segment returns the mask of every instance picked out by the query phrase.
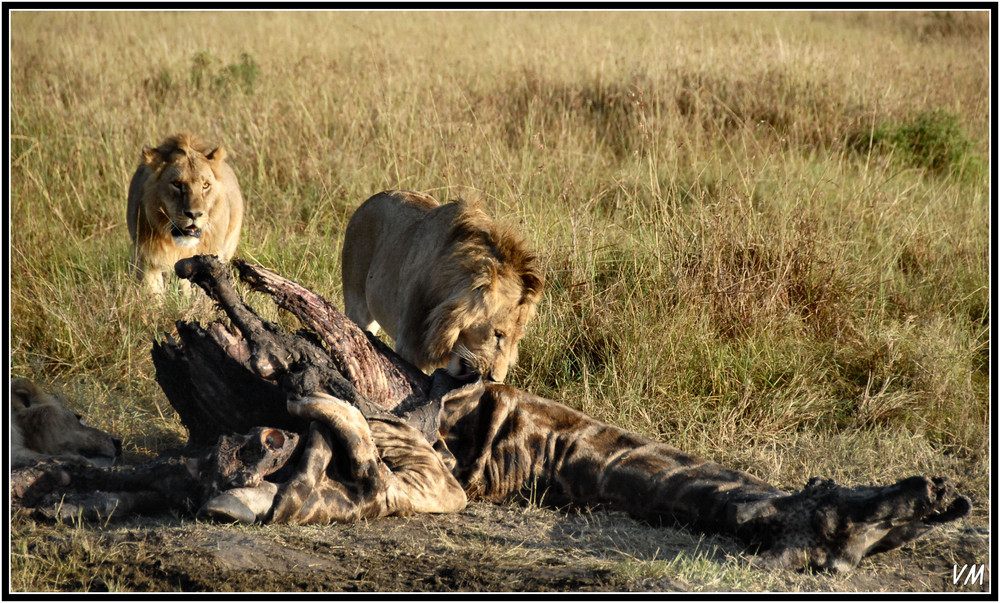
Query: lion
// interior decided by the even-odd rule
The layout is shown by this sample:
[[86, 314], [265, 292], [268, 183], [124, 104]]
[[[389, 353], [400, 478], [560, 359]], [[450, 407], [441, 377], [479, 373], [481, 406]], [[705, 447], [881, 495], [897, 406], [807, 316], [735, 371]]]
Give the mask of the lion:
[[10, 428], [11, 468], [23, 467], [43, 461], [54, 460], [103, 467], [108, 467], [118, 462], [122, 451], [121, 440], [102, 431], [86, 425], [79, 415], [68, 409], [60, 396], [43, 391], [29, 379], [19, 378], [11, 382], [11, 415]]
[[454, 377], [477, 373], [492, 381], [502, 382], [517, 359], [519, 343], [536, 309], [544, 283], [535, 255], [527, 247], [523, 239], [511, 229], [497, 224], [481, 209], [462, 200], [442, 205], [429, 195], [405, 191], [387, 191], [372, 196], [359, 207], [349, 221], [344, 239], [342, 273], [346, 316], [374, 335], [382, 328], [394, 340], [397, 353], [426, 373], [445, 367]]
[[[140, 162], [128, 187], [127, 224], [133, 247], [131, 267], [136, 278], [144, 283], [146, 289], [155, 293], [164, 292], [164, 273], [170, 273], [178, 260], [200, 254], [217, 255], [224, 263], [232, 257], [236, 249], [242, 225], [244, 203], [236, 176], [225, 160], [227, 153], [222, 146], [209, 146], [186, 132], [167, 137], [157, 148], [143, 147]], [[181, 283], [186, 292], [190, 290], [190, 283], [186, 280]]]

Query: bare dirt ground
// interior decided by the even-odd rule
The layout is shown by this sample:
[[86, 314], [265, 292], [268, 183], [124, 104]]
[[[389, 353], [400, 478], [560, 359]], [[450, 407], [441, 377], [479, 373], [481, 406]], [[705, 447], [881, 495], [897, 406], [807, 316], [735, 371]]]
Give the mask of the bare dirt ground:
[[77, 559], [80, 567], [46, 583], [59, 590], [316, 592], [399, 591], [574, 591], [835, 591], [839, 592], [988, 591], [991, 577], [987, 571], [981, 584], [953, 584], [953, 565], [988, 561], [987, 519], [984, 511], [931, 533], [913, 545], [865, 560], [857, 569], [840, 575], [757, 569], [743, 546], [735, 540], [664, 527], [654, 527], [611, 512], [566, 512], [529, 505], [495, 505], [476, 501], [458, 514], [391, 518], [348, 525], [308, 526], [230, 526], [177, 517], [137, 518], [96, 525], [54, 525], [16, 515], [12, 528], [19, 547], [16, 569], [28, 561], [39, 567], [48, 559]]

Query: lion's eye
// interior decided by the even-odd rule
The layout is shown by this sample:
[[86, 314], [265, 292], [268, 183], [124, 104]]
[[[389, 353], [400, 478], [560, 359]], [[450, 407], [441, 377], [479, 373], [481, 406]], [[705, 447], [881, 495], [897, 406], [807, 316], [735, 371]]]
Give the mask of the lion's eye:
[[176, 189], [181, 190], [183, 185], [181, 181], [177, 180], [172, 182], [172, 186]]
[[498, 342], [502, 341], [505, 336], [505, 333], [500, 331], [496, 331], [495, 330], [494, 335]]
[[204, 182], [203, 185], [203, 190], [207, 190], [211, 188], [211, 184], [208, 182]]

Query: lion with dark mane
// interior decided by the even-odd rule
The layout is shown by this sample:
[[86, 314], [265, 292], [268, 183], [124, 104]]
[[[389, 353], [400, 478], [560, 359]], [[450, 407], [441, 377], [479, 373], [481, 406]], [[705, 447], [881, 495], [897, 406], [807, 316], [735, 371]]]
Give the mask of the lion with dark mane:
[[350, 220], [345, 235], [342, 270], [346, 315], [373, 335], [381, 328], [395, 340], [396, 352], [425, 372], [445, 367], [454, 377], [476, 373], [498, 382], [503, 381], [518, 355], [518, 346], [541, 295], [543, 278], [535, 256], [527, 247], [522, 237], [511, 229], [497, 224], [481, 209], [463, 200], [443, 205], [428, 195], [412, 192], [390, 191], [377, 194], [361, 205]]

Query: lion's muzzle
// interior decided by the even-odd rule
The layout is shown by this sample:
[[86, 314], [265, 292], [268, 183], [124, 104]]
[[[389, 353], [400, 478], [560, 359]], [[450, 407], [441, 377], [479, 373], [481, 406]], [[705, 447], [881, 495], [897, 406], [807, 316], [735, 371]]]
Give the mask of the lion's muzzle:
[[202, 229], [193, 223], [181, 228], [175, 224], [171, 224], [171, 234], [173, 242], [180, 247], [195, 247], [200, 241], [202, 234]]
[[453, 354], [445, 370], [453, 378], [461, 382], [465, 383], [473, 381], [481, 377], [488, 381], [495, 381], [490, 371], [480, 367], [476, 357], [472, 356], [468, 350], [463, 348], [458, 348]]
[[[174, 224], [171, 225], [171, 235], [179, 245], [194, 244], [201, 236], [203, 230], [193, 223], [181, 228]], [[184, 241], [182, 239], [190, 239], [190, 242]]]

